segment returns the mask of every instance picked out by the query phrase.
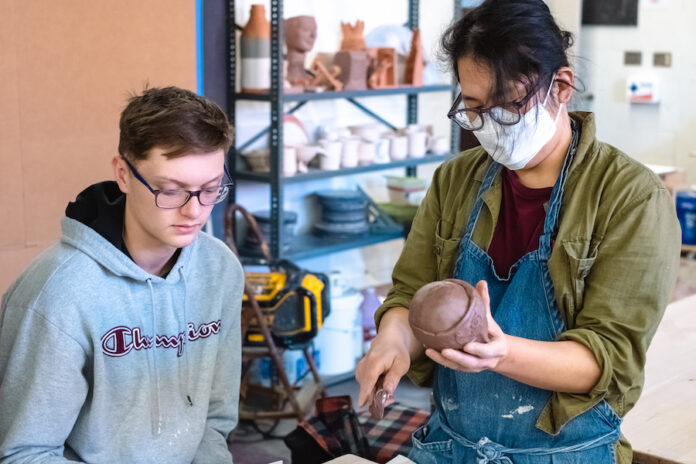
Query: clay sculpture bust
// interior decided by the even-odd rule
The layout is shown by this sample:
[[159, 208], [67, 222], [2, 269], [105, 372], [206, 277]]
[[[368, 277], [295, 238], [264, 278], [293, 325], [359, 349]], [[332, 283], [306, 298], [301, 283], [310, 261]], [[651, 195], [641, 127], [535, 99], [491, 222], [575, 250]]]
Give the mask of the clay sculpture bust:
[[340, 51], [363, 51], [367, 48], [363, 33], [364, 33], [364, 21], [358, 20], [354, 26], [349, 23], [345, 23], [341, 22], [342, 38], [340, 49]]
[[472, 341], [488, 342], [488, 331], [485, 307], [482, 299], [474, 287], [465, 281], [454, 279], [445, 280], [429, 283], [418, 290], [413, 297], [409, 310], [409, 323], [417, 339], [425, 346], [440, 351], [446, 348], [461, 350], [463, 346]]
[[304, 85], [313, 77], [310, 73], [306, 71], [305, 66], [306, 53], [310, 51], [313, 47], [317, 36], [317, 24], [315, 18], [311, 16], [298, 16], [287, 19], [284, 23], [285, 38], [287, 49], [287, 80], [293, 85]]

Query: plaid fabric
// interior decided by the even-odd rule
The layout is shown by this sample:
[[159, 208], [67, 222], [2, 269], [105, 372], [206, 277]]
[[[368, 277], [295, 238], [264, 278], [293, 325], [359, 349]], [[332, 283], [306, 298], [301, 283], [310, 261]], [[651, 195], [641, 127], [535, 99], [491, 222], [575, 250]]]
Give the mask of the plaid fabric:
[[[419, 427], [427, 422], [430, 413], [425, 411], [409, 408], [398, 403], [395, 403], [385, 408], [385, 414], [382, 420], [372, 419], [367, 412], [360, 415], [358, 419], [364, 435], [368, 442], [371, 456], [361, 456], [373, 460], [380, 464], [385, 463], [399, 454], [407, 455], [411, 448], [411, 434]], [[336, 449], [336, 439], [317, 416], [297, 425], [302, 428], [325, 450], [330, 454], [341, 453], [341, 451]]]

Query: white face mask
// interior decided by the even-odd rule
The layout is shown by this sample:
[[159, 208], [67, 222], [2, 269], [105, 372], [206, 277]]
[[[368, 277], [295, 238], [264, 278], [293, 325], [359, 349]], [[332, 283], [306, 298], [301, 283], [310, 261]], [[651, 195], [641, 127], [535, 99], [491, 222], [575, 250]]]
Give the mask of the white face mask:
[[[494, 120], [488, 112], [483, 115], [484, 124], [482, 128], [473, 132], [483, 147], [494, 160], [512, 171], [524, 168], [552, 138], [556, 131], [556, 124], [561, 113], [562, 103], [559, 105], [559, 109], [555, 119], [552, 119], [546, 106], [555, 77], [551, 83], [543, 103], [539, 102], [522, 116], [519, 122], [513, 125], [503, 125]], [[501, 108], [495, 108], [491, 110], [497, 112], [496, 117], [500, 120], [512, 118], [516, 119], [517, 115]]]

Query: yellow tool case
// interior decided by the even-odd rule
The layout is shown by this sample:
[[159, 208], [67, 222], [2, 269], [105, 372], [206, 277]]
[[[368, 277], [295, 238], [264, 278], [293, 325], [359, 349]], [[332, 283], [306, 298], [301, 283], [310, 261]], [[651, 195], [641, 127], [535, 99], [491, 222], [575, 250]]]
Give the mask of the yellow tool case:
[[[277, 346], [288, 348], [309, 342], [317, 333], [330, 311], [328, 278], [325, 274], [309, 272], [286, 260], [282, 260], [276, 263], [275, 269], [268, 272], [246, 272], [247, 283], [254, 292], [259, 305], [272, 334], [273, 340]], [[249, 318], [244, 341], [245, 346], [263, 346], [266, 342], [256, 317]], [[248, 296], [244, 294], [243, 305], [249, 305]]]

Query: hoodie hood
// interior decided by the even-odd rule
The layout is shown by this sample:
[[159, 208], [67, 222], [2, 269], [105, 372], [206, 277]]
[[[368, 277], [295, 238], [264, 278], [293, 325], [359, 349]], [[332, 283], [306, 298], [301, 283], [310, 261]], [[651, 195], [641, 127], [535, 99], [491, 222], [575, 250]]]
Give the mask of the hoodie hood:
[[129, 256], [122, 234], [123, 230], [126, 196], [119, 188], [115, 181], [104, 181], [90, 186], [78, 194], [77, 198], [66, 207], [65, 214], [69, 218], [74, 219], [94, 230], [117, 248]]
[[197, 246], [198, 238], [190, 245], [182, 249], [174, 266], [165, 278], [151, 274], [138, 266], [131, 258], [122, 237], [126, 197], [120, 190], [117, 183], [113, 181], [106, 181], [89, 186], [79, 194], [74, 202], [70, 202], [66, 208], [66, 215], [61, 222], [62, 230], [61, 241], [78, 249], [106, 268], [116, 276], [131, 278], [137, 281], [157, 283], [161, 282], [176, 283], [181, 279], [182, 268], [189, 262], [193, 247]]

